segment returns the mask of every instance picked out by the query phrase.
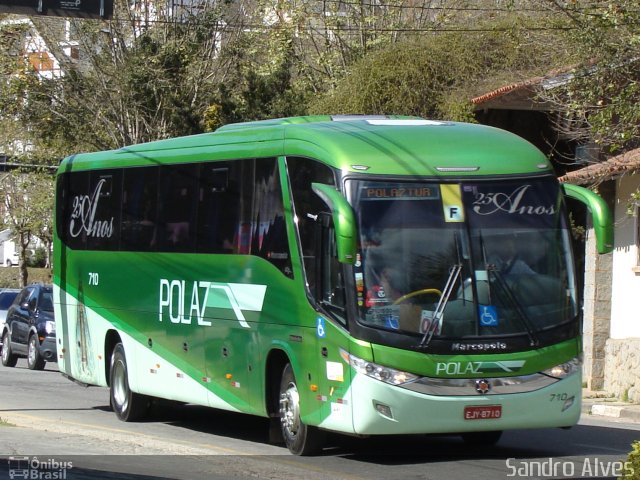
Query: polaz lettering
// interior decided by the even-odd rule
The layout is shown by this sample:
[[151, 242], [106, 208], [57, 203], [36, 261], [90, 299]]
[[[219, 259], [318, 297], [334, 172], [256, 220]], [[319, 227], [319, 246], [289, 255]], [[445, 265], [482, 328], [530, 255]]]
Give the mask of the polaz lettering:
[[198, 280], [194, 281], [161, 279], [159, 285], [159, 321], [161, 322], [167, 318], [174, 324], [190, 324], [195, 323], [200, 326], [211, 326], [212, 324], [205, 315], [207, 307], [230, 310], [243, 328], [250, 328], [242, 311], [261, 311], [266, 291], [266, 285], [240, 284], [229, 284]]
[[189, 315], [185, 316], [186, 292], [186, 281], [161, 279], [160, 286], [159, 321], [163, 321], [165, 309], [168, 311], [169, 318], [172, 323], [176, 323], [191, 324], [195, 312], [195, 317], [198, 325], [205, 326], [211, 326], [211, 322], [204, 319], [204, 316], [210, 290], [211, 282], [202, 281], [193, 281], [191, 289], [191, 299], [189, 311]]
[[514, 373], [522, 369], [526, 362], [522, 360], [505, 361], [483, 362], [438, 362], [436, 365], [436, 374], [441, 375], [445, 374], [450, 376], [476, 374], [499, 373]]
[[471, 374], [475, 374], [482, 373], [480, 370], [481, 362], [467, 362], [463, 367], [463, 364], [458, 362], [451, 362], [445, 363], [439, 362], [441, 363], [437, 363], [436, 370], [436, 374], [458, 375]]

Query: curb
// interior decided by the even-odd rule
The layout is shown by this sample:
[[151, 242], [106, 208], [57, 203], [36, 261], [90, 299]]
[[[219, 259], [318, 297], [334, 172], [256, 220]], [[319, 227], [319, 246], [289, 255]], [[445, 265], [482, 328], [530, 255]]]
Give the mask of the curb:
[[640, 407], [632, 406], [621, 406], [609, 405], [595, 404], [591, 406], [590, 413], [593, 415], [597, 415], [614, 418], [623, 419], [640, 422]]
[[593, 403], [584, 401], [582, 410], [583, 414], [627, 421], [640, 423], [640, 405], [624, 404], [625, 405], [615, 404]]

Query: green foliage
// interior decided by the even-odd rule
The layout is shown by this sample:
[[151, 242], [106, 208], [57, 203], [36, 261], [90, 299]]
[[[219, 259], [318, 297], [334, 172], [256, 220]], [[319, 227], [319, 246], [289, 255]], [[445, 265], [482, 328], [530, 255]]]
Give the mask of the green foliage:
[[636, 441], [631, 444], [632, 449], [628, 456], [627, 460], [624, 465], [623, 475], [619, 480], [638, 480], [640, 477], [640, 441]]
[[[16, 239], [17, 248], [21, 259], [27, 259], [27, 249], [34, 236], [41, 238], [46, 245], [50, 246], [52, 241], [53, 181], [52, 176], [47, 172], [30, 171], [27, 173], [17, 169], [3, 175], [0, 191], [0, 203], [4, 207], [5, 217], [5, 227], [9, 228]], [[21, 285], [25, 286], [29, 279], [27, 266], [25, 262], [21, 260], [19, 268]]]
[[640, 120], [640, 11], [636, 0], [580, 2], [565, 12], [572, 17], [574, 28], [568, 32], [568, 40], [583, 63], [574, 70], [574, 77], [557, 96], [556, 101], [573, 121], [571, 127], [573, 136], [578, 140], [592, 139], [608, 153], [614, 153], [638, 146], [638, 139]]
[[240, 59], [230, 73], [230, 81], [219, 84], [215, 101], [205, 109], [204, 123], [207, 130], [211, 130], [223, 124], [244, 121], [301, 115], [306, 114], [307, 94], [304, 83], [295, 83], [291, 56], [282, 56], [280, 65], [271, 64], [267, 67]]
[[45, 249], [41, 247], [36, 248], [32, 255], [27, 259], [27, 263], [28, 267], [33, 268], [44, 268], [47, 262], [47, 254]]
[[626, 211], [627, 215], [632, 216], [638, 215], [638, 209], [640, 206], [640, 188], [635, 191], [636, 192], [631, 193], [626, 206]]
[[564, 57], [552, 47], [551, 37], [556, 38], [554, 33], [535, 34], [512, 19], [508, 18], [482, 24], [487, 30], [463, 33], [453, 32], [434, 34], [407, 42], [399, 42], [371, 54], [354, 64], [348, 75], [328, 94], [312, 102], [310, 113], [339, 113], [406, 114], [434, 118], [443, 118], [464, 121], [473, 121], [473, 107], [469, 101], [472, 97], [498, 85], [513, 82], [521, 78], [546, 70]]

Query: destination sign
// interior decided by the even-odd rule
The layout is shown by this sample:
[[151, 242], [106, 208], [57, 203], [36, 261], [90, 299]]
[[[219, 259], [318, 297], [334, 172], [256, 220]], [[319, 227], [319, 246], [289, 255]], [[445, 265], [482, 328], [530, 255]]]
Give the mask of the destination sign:
[[439, 191], [436, 185], [428, 184], [384, 183], [378, 184], [370, 184], [362, 187], [361, 196], [361, 200], [365, 201], [378, 200], [435, 200], [439, 199]]

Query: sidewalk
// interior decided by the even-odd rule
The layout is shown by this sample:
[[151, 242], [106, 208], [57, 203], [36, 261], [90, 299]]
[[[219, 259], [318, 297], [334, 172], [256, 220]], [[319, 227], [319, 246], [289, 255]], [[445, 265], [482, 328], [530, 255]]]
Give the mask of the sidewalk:
[[616, 398], [607, 396], [606, 392], [596, 392], [583, 389], [582, 408], [583, 415], [590, 415], [596, 417], [605, 417], [630, 422], [636, 422], [640, 423], [640, 404], [632, 404], [627, 402], [623, 402]]

